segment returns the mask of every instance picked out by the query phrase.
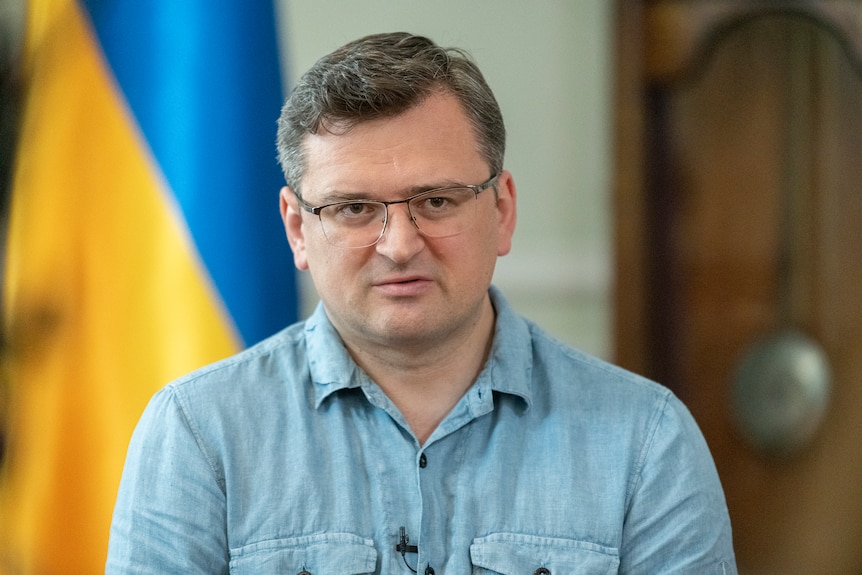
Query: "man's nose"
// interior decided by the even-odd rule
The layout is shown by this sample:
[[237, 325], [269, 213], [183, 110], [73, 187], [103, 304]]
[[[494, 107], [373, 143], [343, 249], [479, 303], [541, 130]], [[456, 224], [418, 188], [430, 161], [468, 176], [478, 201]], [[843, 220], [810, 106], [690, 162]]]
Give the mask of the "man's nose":
[[402, 263], [407, 261], [424, 248], [425, 240], [415, 223], [412, 219], [406, 204], [388, 205], [388, 217], [386, 227], [383, 235], [376, 245], [377, 252], [398, 263]]

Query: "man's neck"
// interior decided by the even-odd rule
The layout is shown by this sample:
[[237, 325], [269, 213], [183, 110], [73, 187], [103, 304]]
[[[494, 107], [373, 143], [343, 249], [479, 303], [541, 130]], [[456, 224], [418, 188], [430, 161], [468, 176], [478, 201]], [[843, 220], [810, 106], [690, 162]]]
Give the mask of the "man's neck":
[[375, 348], [347, 346], [354, 359], [378, 385], [401, 412], [419, 442], [423, 444], [471, 386], [486, 362], [492, 344], [495, 324], [495, 313], [491, 304], [488, 300], [475, 325], [469, 330], [438, 345], [419, 349], [391, 346]]

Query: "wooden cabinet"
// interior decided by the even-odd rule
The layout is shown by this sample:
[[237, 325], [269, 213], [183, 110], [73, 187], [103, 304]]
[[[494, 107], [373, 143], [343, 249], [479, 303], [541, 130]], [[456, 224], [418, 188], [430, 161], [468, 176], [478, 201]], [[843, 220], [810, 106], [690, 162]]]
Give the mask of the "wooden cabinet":
[[[677, 0], [651, 1], [619, 0], [616, 13], [615, 242], [616, 251], [615, 326], [616, 362], [669, 385], [688, 405], [707, 437], [726, 491], [740, 570], [744, 574], [827, 574], [862, 573], [862, 347], [862, 4], [858, 0], [770, 1]], [[743, 433], [731, 405], [741, 360], [759, 340], [789, 330], [804, 333], [821, 347], [830, 366], [830, 394], [824, 418], [806, 447], [780, 457], [757, 448]]]

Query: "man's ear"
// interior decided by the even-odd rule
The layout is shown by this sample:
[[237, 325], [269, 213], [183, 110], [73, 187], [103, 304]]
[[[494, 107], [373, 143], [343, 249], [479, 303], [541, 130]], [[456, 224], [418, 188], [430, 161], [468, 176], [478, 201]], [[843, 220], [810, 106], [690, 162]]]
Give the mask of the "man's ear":
[[505, 170], [500, 173], [497, 183], [498, 239], [498, 256], [503, 256], [509, 253], [511, 249], [513, 236], [515, 228], [517, 212], [516, 207], [516, 189], [511, 173]]
[[297, 199], [292, 190], [287, 186], [281, 188], [279, 204], [280, 204], [280, 211], [288, 241], [294, 256], [294, 262], [297, 269], [303, 271], [308, 270], [308, 264], [306, 250], [306, 244], [303, 226], [302, 212]]

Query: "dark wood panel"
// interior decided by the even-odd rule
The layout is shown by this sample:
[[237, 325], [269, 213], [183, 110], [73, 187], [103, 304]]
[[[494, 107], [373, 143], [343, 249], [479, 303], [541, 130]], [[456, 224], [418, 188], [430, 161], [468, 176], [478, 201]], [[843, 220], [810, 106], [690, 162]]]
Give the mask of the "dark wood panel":
[[[862, 465], [859, 436], [862, 431], [862, 222], [862, 77], [850, 46], [859, 45], [859, 36], [841, 37], [862, 19], [862, 5], [850, 2], [825, 2], [805, 17], [800, 17], [802, 2], [791, 2], [791, 13], [761, 12], [756, 19], [728, 13], [735, 25], [721, 21], [720, 10], [744, 10], [742, 2], [716, 2], [698, 12], [703, 2], [621, 2], [619, 14], [617, 149], [617, 358], [620, 363], [669, 384], [689, 406], [706, 434], [727, 491], [741, 573], [862, 573]], [[803, 452], [781, 459], [763, 454], [741, 435], [730, 410], [732, 385], [741, 357], [758, 339], [787, 327], [805, 331], [823, 346], [833, 369], [833, 397], [822, 428]], [[663, 11], [651, 17], [676, 26], [675, 40], [663, 44], [662, 35], [644, 33], [656, 5]], [[698, 46], [697, 35], [708, 36], [709, 57], [674, 53], [682, 46]], [[842, 29], [823, 17], [824, 11], [845, 16]], [[698, 67], [683, 74], [667, 72], [682, 62]]]

